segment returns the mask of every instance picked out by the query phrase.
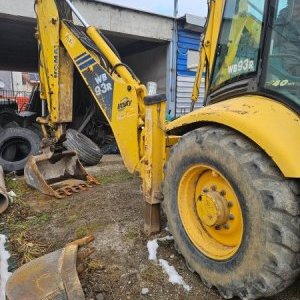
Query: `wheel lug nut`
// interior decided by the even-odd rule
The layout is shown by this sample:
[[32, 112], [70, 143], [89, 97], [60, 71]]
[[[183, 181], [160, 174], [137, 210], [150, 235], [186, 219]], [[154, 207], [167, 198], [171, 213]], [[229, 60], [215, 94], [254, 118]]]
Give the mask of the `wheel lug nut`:
[[221, 196], [225, 196], [226, 195], [226, 191], [225, 190], [221, 190], [220, 193]]
[[218, 177], [219, 176], [217, 172], [213, 171], [212, 172], [212, 176], [214, 177]]
[[232, 214], [230, 214], [229, 217], [230, 220], [234, 220], [234, 215]]
[[214, 185], [212, 185], [211, 188], [212, 191], [216, 191], [216, 186]]
[[202, 201], [202, 195], [199, 195], [198, 200], [198, 201]]
[[226, 225], [223, 225], [224, 229], [228, 230], [230, 228], [228, 224], [224, 224]]
[[228, 201], [227, 204], [229, 208], [233, 206], [233, 203], [230, 201]]
[[206, 188], [204, 188], [203, 191], [204, 193], [208, 193], [206, 192], [210, 191]]
[[220, 225], [216, 225], [215, 228], [215, 230], [220, 230], [221, 228], [221, 226]]

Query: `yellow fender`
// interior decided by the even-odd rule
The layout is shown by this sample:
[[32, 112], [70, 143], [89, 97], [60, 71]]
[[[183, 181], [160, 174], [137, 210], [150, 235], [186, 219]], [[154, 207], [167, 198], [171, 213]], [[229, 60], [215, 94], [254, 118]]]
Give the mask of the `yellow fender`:
[[296, 178], [300, 178], [300, 116], [290, 109], [277, 101], [261, 96], [243, 96], [210, 105], [179, 118], [168, 124], [167, 129], [167, 134], [182, 134], [208, 123], [215, 123], [224, 125], [233, 129], [239, 132], [253, 141], [271, 157], [285, 177]]

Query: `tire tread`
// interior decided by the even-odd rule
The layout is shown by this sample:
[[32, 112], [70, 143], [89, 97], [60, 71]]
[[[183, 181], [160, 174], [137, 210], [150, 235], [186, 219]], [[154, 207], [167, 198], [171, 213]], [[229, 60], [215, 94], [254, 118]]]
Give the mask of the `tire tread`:
[[[213, 143], [221, 145], [227, 149], [235, 158], [238, 155], [242, 164], [245, 169], [249, 170], [251, 176], [255, 179], [255, 183], [264, 197], [270, 213], [266, 215], [272, 229], [276, 228], [277, 234], [270, 230], [267, 236], [267, 243], [269, 246], [265, 255], [273, 262], [272, 267], [267, 265], [262, 266], [263, 274], [258, 274], [245, 282], [233, 283], [230, 288], [226, 288], [215, 282], [210, 282], [200, 274], [202, 281], [208, 286], [214, 286], [220, 291], [221, 295], [226, 295], [227, 299], [237, 296], [244, 300], [256, 299], [263, 296], [271, 296], [276, 294], [283, 290], [293, 282], [300, 272], [300, 185], [298, 180], [285, 179], [272, 161], [260, 148], [237, 132], [229, 129], [217, 126], [205, 126], [184, 135], [177, 144], [172, 147], [170, 156], [165, 166], [165, 174], [164, 191], [170, 190], [171, 180], [171, 176], [167, 175], [176, 173], [175, 164], [177, 155], [180, 154], [187, 140], [192, 139], [202, 147], [207, 143]], [[171, 224], [169, 224], [169, 229], [172, 234], [174, 229]], [[282, 189], [282, 192], [274, 192], [275, 187], [277, 191]], [[192, 264], [191, 268], [196, 269]], [[269, 197], [273, 198], [273, 200], [267, 198]]]

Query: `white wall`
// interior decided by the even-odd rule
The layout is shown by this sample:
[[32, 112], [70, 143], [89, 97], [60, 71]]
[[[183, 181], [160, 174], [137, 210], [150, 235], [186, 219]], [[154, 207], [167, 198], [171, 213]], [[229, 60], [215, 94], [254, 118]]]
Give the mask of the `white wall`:
[[20, 72], [12, 72], [13, 84], [13, 90], [16, 91], [23, 91], [24, 89], [22, 81], [22, 73]]
[[11, 72], [7, 71], [0, 71], [0, 80], [4, 83], [5, 87], [4, 85], [4, 90], [11, 90], [12, 88], [12, 79]]

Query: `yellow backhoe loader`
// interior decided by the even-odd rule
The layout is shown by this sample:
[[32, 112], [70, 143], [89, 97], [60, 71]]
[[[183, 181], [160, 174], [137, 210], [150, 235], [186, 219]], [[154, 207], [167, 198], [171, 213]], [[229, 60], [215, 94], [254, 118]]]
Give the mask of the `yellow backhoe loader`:
[[[121, 62], [116, 52], [100, 31], [86, 22], [69, 0], [36, 0], [40, 57], [41, 98], [47, 112], [40, 119], [44, 133], [43, 154], [31, 158], [25, 169], [25, 176], [28, 183], [46, 194], [61, 197], [97, 182], [83, 169], [75, 153], [61, 151], [67, 124], [72, 121], [73, 73], [78, 72], [113, 131], [124, 162], [129, 172], [139, 174], [142, 178], [145, 203], [145, 231], [149, 234], [160, 231], [160, 207], [162, 203], [168, 220], [168, 226], [174, 237], [176, 249], [183, 255], [190, 270], [197, 272], [206, 285], [215, 287], [226, 300], [238, 295], [242, 299], [253, 299], [274, 295], [288, 287], [300, 273], [300, 76], [299, 1], [274, 0], [209, 0], [209, 11], [193, 95], [193, 103], [198, 99], [200, 82], [205, 78], [205, 107], [194, 111], [167, 124], [165, 120], [166, 99], [164, 95], [150, 96], [130, 68]], [[31, 285], [38, 285], [42, 275], [26, 265], [17, 272], [7, 284], [7, 299], [59, 299], [41, 288], [35, 298], [26, 298], [24, 288], [26, 280], [15, 280], [16, 276], [23, 279], [30, 273]], [[64, 256], [58, 254], [50, 259], [40, 259], [39, 264], [54, 265], [53, 260], [65, 261], [68, 251], [63, 251]], [[68, 282], [57, 287], [56, 297], [60, 291], [66, 295], [72, 291]], [[58, 262], [57, 278], [68, 281], [65, 272]], [[75, 26], [72, 20], [73, 12], [84, 26]], [[60, 299], [82, 299], [82, 292], [75, 296]], [[72, 255], [75, 264], [77, 250], [75, 246]], [[73, 265], [70, 272], [77, 272]]]

